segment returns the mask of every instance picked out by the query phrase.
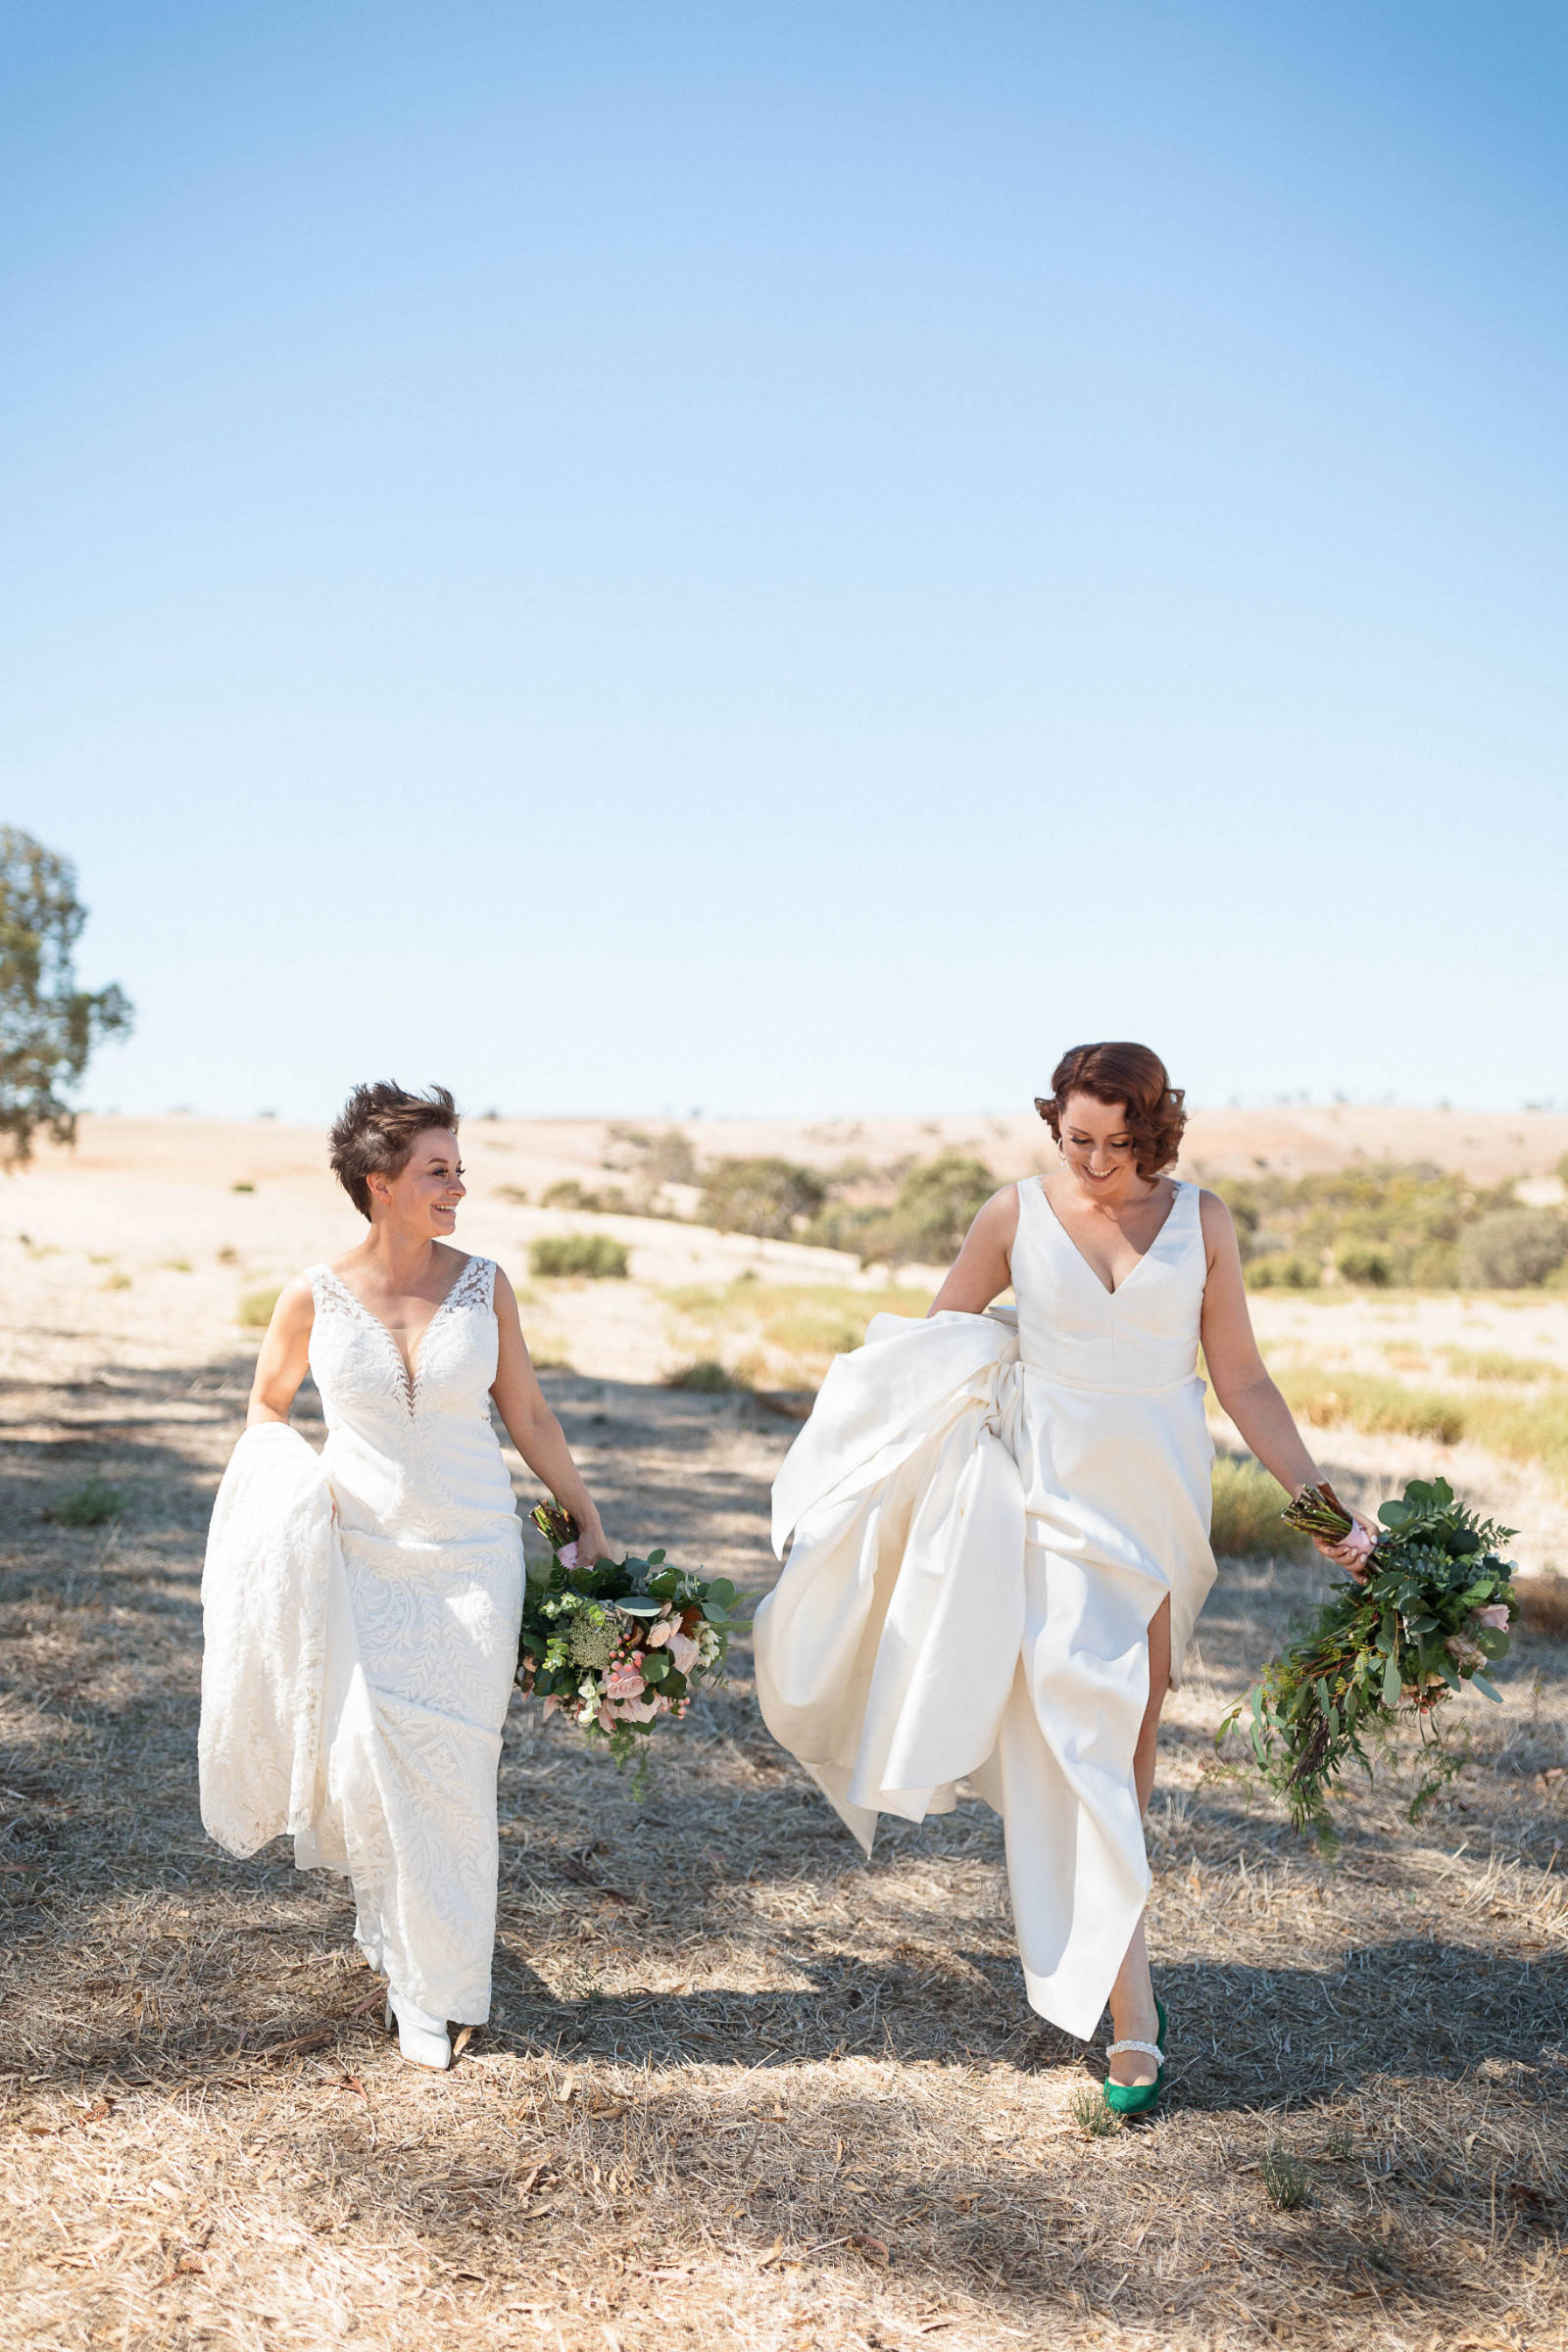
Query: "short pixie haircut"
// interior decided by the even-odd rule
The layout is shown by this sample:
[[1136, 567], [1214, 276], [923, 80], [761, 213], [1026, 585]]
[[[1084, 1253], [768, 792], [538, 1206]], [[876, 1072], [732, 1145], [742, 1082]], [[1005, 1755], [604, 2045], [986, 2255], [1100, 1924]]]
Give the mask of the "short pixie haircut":
[[1176, 1162], [1186, 1123], [1184, 1090], [1171, 1087], [1165, 1064], [1150, 1048], [1126, 1041], [1084, 1045], [1068, 1050], [1053, 1072], [1051, 1097], [1036, 1099], [1036, 1108], [1059, 1145], [1062, 1111], [1072, 1094], [1083, 1094], [1107, 1106], [1124, 1106], [1126, 1131], [1133, 1138], [1135, 1162], [1139, 1175], [1149, 1180]]
[[407, 1091], [390, 1081], [357, 1085], [330, 1132], [330, 1165], [361, 1215], [370, 1219], [371, 1198], [367, 1179], [371, 1172], [394, 1178], [407, 1165], [416, 1137], [425, 1131], [446, 1129], [456, 1132], [459, 1122], [454, 1097], [443, 1087], [431, 1087], [423, 1097]]

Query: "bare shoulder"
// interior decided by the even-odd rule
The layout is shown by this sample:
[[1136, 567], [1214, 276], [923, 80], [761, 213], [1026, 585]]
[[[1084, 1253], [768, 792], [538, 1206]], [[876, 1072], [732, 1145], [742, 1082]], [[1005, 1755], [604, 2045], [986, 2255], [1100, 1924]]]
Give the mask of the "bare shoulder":
[[1017, 1184], [1008, 1184], [991, 1196], [979, 1210], [971, 1230], [989, 1240], [998, 1241], [1008, 1247], [1015, 1234], [1019, 1215], [1019, 1195]]
[[314, 1323], [315, 1298], [310, 1272], [302, 1271], [285, 1283], [278, 1295], [271, 1319], [274, 1327], [284, 1330], [307, 1329]]
[[1235, 1246], [1235, 1236], [1233, 1219], [1226, 1203], [1217, 1194], [1200, 1188], [1199, 1192], [1200, 1223], [1206, 1248], [1211, 1256], [1216, 1250]]

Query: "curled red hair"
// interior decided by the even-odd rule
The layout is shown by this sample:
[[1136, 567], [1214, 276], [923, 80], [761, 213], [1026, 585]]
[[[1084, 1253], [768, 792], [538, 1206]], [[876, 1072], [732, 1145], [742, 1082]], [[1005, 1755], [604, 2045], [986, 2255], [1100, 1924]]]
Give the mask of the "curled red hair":
[[1036, 1107], [1059, 1146], [1061, 1112], [1072, 1094], [1083, 1094], [1105, 1105], [1124, 1107], [1126, 1131], [1133, 1138], [1135, 1162], [1139, 1176], [1150, 1180], [1176, 1161], [1186, 1123], [1183, 1089], [1172, 1088], [1164, 1062], [1150, 1049], [1135, 1042], [1111, 1041], [1074, 1047], [1063, 1055], [1053, 1074], [1051, 1096], [1036, 1099]]

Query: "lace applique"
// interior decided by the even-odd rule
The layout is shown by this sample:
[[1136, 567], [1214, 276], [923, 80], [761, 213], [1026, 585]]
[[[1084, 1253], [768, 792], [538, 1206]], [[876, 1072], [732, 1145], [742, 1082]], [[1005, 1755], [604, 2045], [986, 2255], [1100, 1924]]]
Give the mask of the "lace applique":
[[369, 1329], [379, 1340], [383, 1379], [378, 1384], [397, 1396], [412, 1418], [417, 1414], [431, 1342], [447, 1318], [466, 1310], [492, 1311], [496, 1264], [490, 1259], [471, 1255], [416, 1339], [412, 1379], [397, 1339], [387, 1325], [368, 1307], [328, 1265], [320, 1264], [308, 1270], [317, 1315], [346, 1320]]

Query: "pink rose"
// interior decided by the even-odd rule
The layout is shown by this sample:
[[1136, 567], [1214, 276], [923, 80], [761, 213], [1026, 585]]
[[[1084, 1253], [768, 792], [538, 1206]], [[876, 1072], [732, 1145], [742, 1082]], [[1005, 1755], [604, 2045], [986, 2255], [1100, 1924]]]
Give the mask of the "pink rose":
[[563, 1565], [569, 1569], [577, 1564], [577, 1542], [573, 1540], [559, 1549], [558, 1556]]
[[1506, 1603], [1494, 1602], [1476, 1611], [1474, 1622], [1478, 1628], [1486, 1628], [1501, 1632], [1508, 1630], [1510, 1619]]
[[688, 1676], [699, 1659], [699, 1646], [696, 1641], [675, 1630], [670, 1634], [668, 1645], [678, 1671]]
[[675, 1628], [672, 1621], [662, 1617], [654, 1622], [644, 1637], [646, 1646], [650, 1648], [658, 1648], [669, 1642], [674, 1635]]

